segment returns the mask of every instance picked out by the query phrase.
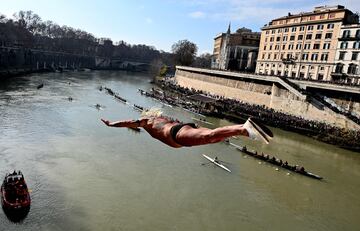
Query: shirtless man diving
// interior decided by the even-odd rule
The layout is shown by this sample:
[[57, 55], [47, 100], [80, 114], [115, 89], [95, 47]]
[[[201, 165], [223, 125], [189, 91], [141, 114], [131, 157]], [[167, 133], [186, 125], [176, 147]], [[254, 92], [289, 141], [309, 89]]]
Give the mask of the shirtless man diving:
[[210, 129], [202, 127], [199, 127], [193, 123], [183, 123], [161, 115], [161, 111], [154, 109], [150, 109], [149, 111], [145, 112], [139, 120], [125, 120], [113, 122], [103, 119], [101, 119], [104, 124], [110, 127], [119, 127], [136, 128], [141, 127], [147, 131], [153, 138], [157, 139], [170, 146], [175, 148], [195, 146], [220, 142], [232, 136], [245, 136], [256, 140], [260, 140], [266, 143], [269, 143], [269, 141], [273, 136], [272, 132], [266, 127], [256, 123], [252, 119], [248, 119], [245, 124], [226, 126], [214, 129]]

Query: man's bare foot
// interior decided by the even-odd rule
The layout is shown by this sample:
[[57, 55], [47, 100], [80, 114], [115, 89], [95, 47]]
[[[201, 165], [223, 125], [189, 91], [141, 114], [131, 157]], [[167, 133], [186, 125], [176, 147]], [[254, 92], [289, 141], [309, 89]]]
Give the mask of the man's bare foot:
[[250, 139], [262, 141], [266, 143], [267, 144], [269, 144], [269, 141], [272, 139], [273, 135], [270, 129], [259, 123], [256, 123], [250, 118], [245, 122], [244, 127], [247, 131]]

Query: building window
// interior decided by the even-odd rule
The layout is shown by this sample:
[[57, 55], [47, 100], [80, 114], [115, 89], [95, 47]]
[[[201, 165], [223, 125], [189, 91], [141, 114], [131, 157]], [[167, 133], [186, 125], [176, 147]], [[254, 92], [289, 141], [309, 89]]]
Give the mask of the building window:
[[298, 40], [302, 40], [303, 39], [303, 35], [298, 35]]
[[306, 36], [306, 40], [311, 40], [312, 38], [312, 34], [307, 34]]
[[350, 30], [344, 30], [343, 33], [342, 38], [349, 38], [350, 36]]
[[324, 43], [323, 45], [323, 49], [330, 49], [330, 43]]
[[340, 52], [339, 54], [339, 58], [337, 59], [341, 60], [344, 60], [346, 52]]
[[263, 49], [264, 50], [266, 50], [266, 44]]
[[310, 49], [311, 44], [304, 44], [304, 49]]
[[295, 35], [291, 35], [290, 37], [290, 41], [296, 40], [295, 39]]
[[300, 72], [299, 78], [300, 76], [300, 78], [304, 78], [304, 76], [305, 76], [303, 72]]
[[270, 42], [273, 42], [274, 41], [274, 37], [271, 37], [270, 40]]
[[[332, 33], [326, 33], [325, 35], [325, 39], [331, 39], [332, 37]], [[330, 24], [329, 23], [329, 25], [330, 25]]]
[[340, 63], [338, 63], [336, 64], [335, 73], [342, 73], [343, 71], [343, 67], [344, 65]]
[[278, 59], [277, 58], [277, 54], [274, 54], [274, 60]]
[[288, 47], [289, 50], [293, 49], [294, 45], [293, 44], [289, 44]]
[[353, 51], [351, 60], [357, 60], [359, 52], [354, 52]]
[[275, 50], [279, 50], [279, 45], [275, 45]]
[[269, 50], [272, 50], [272, 45], [270, 45], [269, 48]]
[[324, 19], [325, 18], [325, 14], [321, 14], [320, 17], [320, 19]]
[[325, 53], [321, 55], [321, 61], [327, 61], [328, 59], [328, 55], [329, 54]]
[[305, 26], [301, 26], [300, 29], [300, 31], [304, 31], [305, 30]]
[[357, 42], [354, 42], [353, 47], [355, 49], [360, 49], [360, 42], [359, 41], [355, 41]]
[[284, 77], [288, 77], [288, 70], [285, 70], [284, 73]]
[[272, 32], [270, 33], [275, 34], [276, 30], [272, 30]]
[[301, 59], [304, 60], [308, 60], [308, 55], [309, 54], [306, 53], [302, 54], [302, 55]]
[[357, 30], [355, 36], [355, 38], [360, 39], [360, 30]]
[[262, 59], [265, 59], [265, 53], [262, 54]]
[[323, 34], [316, 34], [315, 37], [315, 39], [321, 39], [322, 35]]
[[348, 43], [346, 42], [342, 42], [340, 45], [340, 49], [347, 49], [348, 45]]
[[349, 64], [348, 71], [347, 73], [350, 74], [355, 74], [353, 75], [357, 74], [358, 66], [357, 65], [352, 63], [353, 64]]
[[283, 51], [285, 48], [285, 43], [282, 47]]
[[286, 28], [285, 27], [284, 32], [288, 32], [289, 30], [289, 28]]
[[325, 69], [324, 66], [320, 66], [320, 70], [323, 71]]
[[313, 28], [313, 25], [309, 25], [307, 29], [309, 30], [313, 30], [314, 26]]
[[335, 18], [336, 14], [337, 13], [330, 13], [329, 16], [329, 18]]
[[291, 30], [292, 32], [296, 32], [297, 28], [296, 27], [292, 27]]
[[312, 16], [310, 16], [310, 20], [315, 20], [316, 18], [316, 16], [314, 15]]
[[271, 57], [271, 53], [269, 53], [267, 58], [270, 59]]
[[269, 31], [266, 31], [266, 34], [269, 34]]
[[278, 29], [278, 33], [281, 33], [282, 31], [282, 29]]
[[334, 28], [334, 24], [328, 24], [327, 27], [327, 29], [333, 29]]
[[302, 45], [303, 44], [299, 43], [296, 45], [296, 49], [299, 50], [301, 49]]
[[314, 44], [313, 47], [313, 49], [320, 49], [320, 44]]
[[323, 80], [324, 75], [319, 73], [318, 76], [318, 80]]
[[317, 53], [313, 53], [311, 56], [311, 60], [314, 61], [316, 61], [318, 58], [318, 54]]
[[287, 36], [283, 36], [283, 41], [287, 41]]
[[276, 40], [278, 43], [281, 39], [281, 37], [277, 37]]
[[320, 24], [321, 25], [317, 25], [317, 29], [320, 30], [322, 30], [324, 27], [324, 25]]

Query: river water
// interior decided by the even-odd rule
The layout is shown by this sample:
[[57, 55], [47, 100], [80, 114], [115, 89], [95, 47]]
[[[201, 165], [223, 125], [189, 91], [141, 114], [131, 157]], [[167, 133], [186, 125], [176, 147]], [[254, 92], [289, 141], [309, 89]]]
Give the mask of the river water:
[[[137, 88], [148, 90], [153, 86], [149, 84], [150, 76], [123, 72], [95, 72], [84, 72], [36, 74], [7, 81], [0, 86], [0, 177], [15, 169], [21, 169], [31, 190], [32, 206], [27, 218], [21, 223], [11, 223], [0, 210], [0, 230], [194, 230], [360, 230], [360, 155], [292, 133], [273, 128], [275, 136], [272, 143], [268, 145], [242, 138], [232, 141], [276, 156], [293, 164], [303, 165], [308, 170], [324, 177], [323, 182], [288, 172], [247, 156], [223, 143], [180, 149], [171, 148], [152, 138], [145, 132], [136, 133], [125, 128], [107, 128], [100, 121], [100, 117], [111, 120], [137, 118], [140, 114], [129, 106], [118, 101], [103, 91], [97, 90], [100, 85], [110, 87], [131, 103], [149, 107], [161, 107], [167, 115], [191, 122], [195, 115], [178, 108], [171, 108], [138, 94]], [[220, 158], [232, 170], [232, 174], [210, 165], [204, 165], [203, 153]], [[213, 118], [206, 118], [215, 125], [204, 125], [210, 128], [230, 124], [230, 122]], [[98, 103], [104, 106], [100, 111], [93, 106]], [[39, 90], [35, 87], [44, 82], [44, 87]]]

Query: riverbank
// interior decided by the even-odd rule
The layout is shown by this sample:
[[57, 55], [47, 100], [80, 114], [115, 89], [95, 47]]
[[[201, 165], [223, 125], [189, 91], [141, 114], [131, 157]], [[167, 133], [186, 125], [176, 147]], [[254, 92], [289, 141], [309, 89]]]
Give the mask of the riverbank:
[[31, 68], [15, 68], [17, 69], [12, 69], [0, 70], [0, 79], [4, 79], [13, 77], [24, 76], [29, 74], [38, 73], [43, 73], [52, 72], [52, 70], [48, 69], [40, 69], [36, 70]]
[[[242, 123], [249, 117], [253, 117], [259, 120], [266, 125], [275, 127], [305, 135], [320, 141], [358, 152], [360, 152], [360, 131], [356, 130], [346, 129], [333, 126], [324, 122], [320, 122], [306, 119], [270, 109], [263, 106], [249, 104], [238, 100], [230, 99], [210, 94], [206, 92], [199, 90], [184, 88], [168, 81], [161, 81], [157, 83], [166, 93], [166, 99], [173, 98], [181, 99], [186, 102], [191, 102], [191, 109], [201, 114], [229, 120], [236, 123]], [[201, 94], [205, 95], [211, 99], [206, 102], [199, 103], [189, 97], [197, 94]]]

